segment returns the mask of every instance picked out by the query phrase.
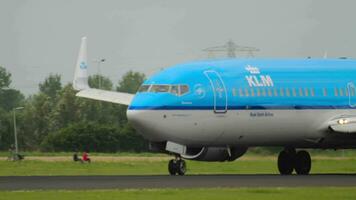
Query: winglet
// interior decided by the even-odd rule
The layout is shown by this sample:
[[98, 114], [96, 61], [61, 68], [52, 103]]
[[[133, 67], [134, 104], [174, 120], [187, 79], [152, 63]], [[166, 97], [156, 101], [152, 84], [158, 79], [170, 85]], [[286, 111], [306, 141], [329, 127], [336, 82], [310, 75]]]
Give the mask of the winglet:
[[88, 82], [88, 74], [87, 69], [88, 65], [87, 60], [87, 38], [83, 37], [81, 40], [81, 44], [80, 48], [73, 81], [73, 88], [80, 91], [75, 96], [91, 99], [121, 104], [126, 105], [130, 105], [131, 102], [134, 96], [133, 94], [101, 90], [99, 89], [93, 89], [89, 87]]
[[81, 40], [81, 44], [80, 48], [77, 62], [76, 66], [75, 73], [73, 81], [73, 88], [76, 90], [84, 90], [90, 88], [88, 84], [88, 76], [87, 69], [88, 65], [87, 60], [87, 39], [86, 37], [82, 37]]

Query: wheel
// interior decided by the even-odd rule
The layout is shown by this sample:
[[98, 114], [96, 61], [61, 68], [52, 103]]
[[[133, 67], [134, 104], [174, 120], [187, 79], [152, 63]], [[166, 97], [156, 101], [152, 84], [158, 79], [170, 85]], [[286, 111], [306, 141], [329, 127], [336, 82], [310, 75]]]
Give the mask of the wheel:
[[178, 160], [176, 164], [177, 164], [177, 173], [182, 176], [185, 175], [186, 171], [186, 162], [183, 160]]
[[171, 161], [170, 159], [168, 166], [168, 170], [170, 175], [176, 175], [177, 171], [177, 161], [172, 159]]
[[291, 175], [293, 171], [294, 167], [294, 156], [295, 158], [293, 151], [288, 151], [285, 150], [281, 151], [278, 157], [278, 169], [281, 175]]
[[311, 169], [311, 159], [310, 154], [306, 151], [300, 151], [298, 152], [297, 152], [295, 160], [295, 170], [297, 174], [302, 175], [308, 175]]

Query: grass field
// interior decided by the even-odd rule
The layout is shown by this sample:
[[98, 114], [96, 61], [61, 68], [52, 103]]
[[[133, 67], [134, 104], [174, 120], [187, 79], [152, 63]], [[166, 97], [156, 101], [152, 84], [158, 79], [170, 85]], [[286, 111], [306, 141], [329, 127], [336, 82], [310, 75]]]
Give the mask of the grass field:
[[[71, 159], [71, 155], [66, 155], [61, 154], [54, 156], [31, 156], [22, 161], [17, 162], [7, 161], [4, 156], [0, 162], [0, 176], [19, 176], [42, 175], [142, 175], [167, 174], [167, 165], [168, 161], [171, 157], [163, 155], [155, 156], [150, 154], [145, 156], [132, 154], [127, 154], [119, 156], [115, 155], [97, 155], [92, 157], [93, 162], [89, 164], [74, 163]], [[187, 161], [188, 170], [187, 174], [276, 174], [278, 173], [275, 155], [271, 156], [262, 156], [249, 154], [234, 162], [207, 162]], [[350, 156], [327, 156], [323, 155], [312, 155], [313, 161], [313, 165], [311, 173], [356, 173], [356, 157]]]
[[[5, 199], [9, 199], [13, 200], [20, 199], [52, 199], [75, 199], [79, 200], [104, 199], [143, 199], [147, 200], [154, 199], [235, 199], [239, 200], [242, 199], [255, 200], [259, 199], [268, 200], [321, 199], [325, 200], [346, 199], [356, 199], [356, 187], [312, 187], [310, 188], [236, 188], [168, 189], [140, 189], [118, 190], [45, 190], [23, 191], [0, 191], [0, 200]], [[0, 153], [0, 176], [20, 176], [43, 175], [142, 175], [167, 174], [167, 161], [172, 158], [166, 155], [145, 153], [145, 154], [122, 153], [116, 154], [91, 154], [93, 162], [89, 164], [74, 163], [71, 159], [71, 153], [46, 153], [33, 152], [25, 154], [29, 157], [22, 161], [16, 162], [6, 160], [6, 153]], [[277, 174], [276, 159], [278, 155], [261, 155], [253, 153], [249, 153], [237, 161], [231, 162], [212, 162], [214, 163], [191, 161], [187, 161], [188, 169], [188, 174]], [[311, 173], [356, 173], [356, 154], [353, 152], [312, 152], [313, 165]]]
[[215, 200], [219, 199], [250, 200], [298, 200], [302, 199], [315, 200], [323, 199], [324, 200], [333, 200], [337, 199], [348, 200], [354, 200], [356, 197], [356, 188], [352, 187], [348, 188], [331, 188], [326, 187], [322, 188], [229, 188], [197, 189], [154, 189], [132, 190], [101, 190], [79, 191], [66, 191], [62, 190], [58, 191], [16, 191], [0, 192], [0, 199], [23, 200], [23, 199], [30, 200], [46, 199], [57, 200], [65, 200], [70, 199], [82, 200], [102, 199], [100, 200], [117, 199], [138, 199], [151, 200], [162, 199], [169, 200], [194, 199]]

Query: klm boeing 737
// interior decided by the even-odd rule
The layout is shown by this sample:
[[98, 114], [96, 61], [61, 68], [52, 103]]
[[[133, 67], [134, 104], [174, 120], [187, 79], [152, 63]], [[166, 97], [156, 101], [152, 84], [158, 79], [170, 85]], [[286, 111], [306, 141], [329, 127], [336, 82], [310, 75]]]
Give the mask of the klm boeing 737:
[[288, 175], [294, 171], [298, 174], [309, 174], [311, 167], [311, 158], [309, 153], [302, 149], [351, 149], [356, 148], [356, 61], [345, 59], [302, 59], [298, 60], [250, 59], [213, 60], [181, 64], [173, 66], [161, 71], [144, 82], [136, 94], [131, 94], [93, 89], [88, 86], [86, 44], [85, 36], [82, 41], [73, 84], [74, 88], [79, 91], [76, 96], [121, 104], [128, 106], [127, 115], [128, 119], [137, 131], [150, 141], [150, 148], [155, 151], [164, 152], [176, 155], [168, 164], [168, 170], [171, 175], [184, 175], [186, 171], [185, 159], [201, 161], [233, 161], [242, 156], [249, 147], [268, 146], [276, 146], [285, 148], [278, 156], [278, 169], [281, 174]]

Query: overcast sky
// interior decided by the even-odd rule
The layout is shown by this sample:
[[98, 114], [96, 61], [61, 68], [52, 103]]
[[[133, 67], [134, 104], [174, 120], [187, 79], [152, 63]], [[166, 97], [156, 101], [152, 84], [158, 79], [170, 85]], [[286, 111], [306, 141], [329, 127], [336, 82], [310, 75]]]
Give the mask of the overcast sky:
[[[261, 49], [255, 57], [279, 58], [322, 57], [326, 51], [329, 57], [356, 57], [356, 1], [352, 0], [211, 0], [93, 0], [0, 0], [0, 64], [8, 69], [13, 74], [13, 86], [28, 95], [38, 91], [38, 83], [51, 73], [61, 74], [64, 83], [72, 81], [81, 36], [88, 36], [88, 54], [90, 61], [103, 56], [107, 60], [102, 67], [102, 73], [110, 78], [116, 83], [123, 74], [129, 70], [139, 71], [150, 75], [167, 66], [186, 61], [204, 59], [208, 56], [201, 49], [222, 44], [231, 38], [237, 44], [257, 47]], [[90, 73], [96, 73], [97, 66], [91, 62]]]

